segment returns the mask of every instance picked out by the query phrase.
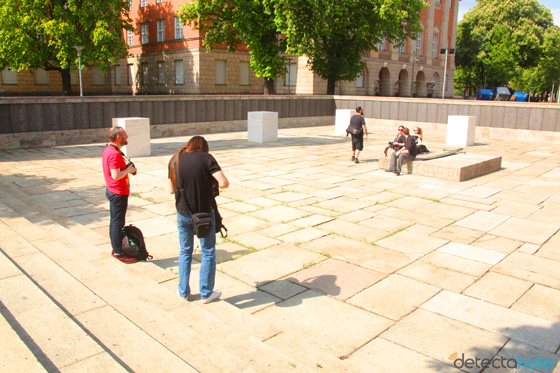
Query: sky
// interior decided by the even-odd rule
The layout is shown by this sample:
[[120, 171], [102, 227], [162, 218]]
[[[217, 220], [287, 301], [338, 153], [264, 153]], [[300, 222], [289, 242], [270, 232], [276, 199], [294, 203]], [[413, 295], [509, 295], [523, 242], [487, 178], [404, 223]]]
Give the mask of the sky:
[[[540, 4], [544, 6], [549, 9], [552, 13], [554, 20], [555, 25], [560, 26], [560, 0], [538, 0]], [[459, 11], [458, 20], [460, 21], [465, 13], [472, 9], [476, 4], [476, 0], [461, 0], [459, 3]]]

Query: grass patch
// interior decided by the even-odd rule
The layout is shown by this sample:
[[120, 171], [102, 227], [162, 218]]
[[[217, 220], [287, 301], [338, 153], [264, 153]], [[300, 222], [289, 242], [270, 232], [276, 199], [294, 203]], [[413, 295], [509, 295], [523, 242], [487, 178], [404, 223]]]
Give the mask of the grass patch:
[[319, 254], [322, 255], [328, 258], [332, 258], [332, 255], [330, 253], [323, 251]]
[[310, 262], [303, 264], [302, 268], [305, 269], [307, 269], [315, 265], [316, 263], [312, 261], [313, 262]]
[[144, 196], [140, 193], [136, 192], [135, 193], [131, 193], [130, 195], [137, 198], [145, 200], [152, 203], [156, 203], [156, 202], [152, 197], [148, 196]]

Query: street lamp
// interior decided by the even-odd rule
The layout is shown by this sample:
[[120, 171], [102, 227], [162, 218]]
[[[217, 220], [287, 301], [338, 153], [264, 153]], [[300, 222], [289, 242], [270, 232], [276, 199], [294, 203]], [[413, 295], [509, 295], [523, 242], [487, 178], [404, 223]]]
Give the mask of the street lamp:
[[79, 74], [80, 92], [80, 97], [83, 97], [82, 81], [81, 64], [81, 50], [85, 47], [81, 46], [74, 46], [74, 47], [77, 51], [79, 62]]
[[413, 97], [414, 89], [414, 74], [415, 62], [419, 62], [420, 61], [416, 59], [416, 52], [414, 49], [413, 54], [412, 74], [411, 85], [411, 96], [409, 97]]

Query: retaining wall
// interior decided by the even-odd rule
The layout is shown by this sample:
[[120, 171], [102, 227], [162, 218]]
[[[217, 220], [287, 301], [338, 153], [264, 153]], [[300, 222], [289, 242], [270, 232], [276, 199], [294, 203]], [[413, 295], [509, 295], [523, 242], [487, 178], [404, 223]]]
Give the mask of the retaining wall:
[[111, 126], [113, 117], [150, 117], [152, 137], [159, 137], [247, 130], [247, 111], [275, 111], [279, 113], [279, 127], [290, 127], [334, 124], [335, 109], [351, 109], [361, 105], [369, 123], [379, 126], [396, 127], [398, 122], [406, 121], [438, 133], [445, 133], [448, 115], [471, 115], [477, 117], [477, 133], [496, 138], [556, 142], [560, 140], [560, 104], [500, 102], [359, 96], [278, 95], [274, 96], [252, 95], [188, 96], [184, 95], [142, 96], [57, 97], [31, 98], [17, 97], [0, 99], [0, 149], [21, 148], [106, 141], [106, 129]]

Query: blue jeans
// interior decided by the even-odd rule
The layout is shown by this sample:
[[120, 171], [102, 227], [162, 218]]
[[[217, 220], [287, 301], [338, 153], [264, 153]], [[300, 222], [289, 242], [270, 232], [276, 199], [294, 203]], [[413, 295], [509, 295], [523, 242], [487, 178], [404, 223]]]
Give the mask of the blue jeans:
[[[194, 233], [191, 215], [187, 216], [177, 213], [177, 222], [180, 246], [179, 261], [179, 280], [178, 291], [179, 295], [185, 298], [189, 296], [190, 292], [189, 280], [190, 276], [193, 250], [194, 244]], [[211, 231], [208, 237], [200, 239], [200, 243], [202, 256], [199, 285], [201, 298], [205, 299], [211, 296], [214, 288], [216, 267], [216, 260], [215, 245], [216, 241], [214, 212], [212, 212], [213, 226]]]
[[125, 224], [125, 218], [128, 205], [128, 195], [122, 195], [114, 194], [106, 188], [106, 196], [110, 203], [110, 222], [109, 231], [112, 248], [115, 255], [122, 255], [122, 230]]

